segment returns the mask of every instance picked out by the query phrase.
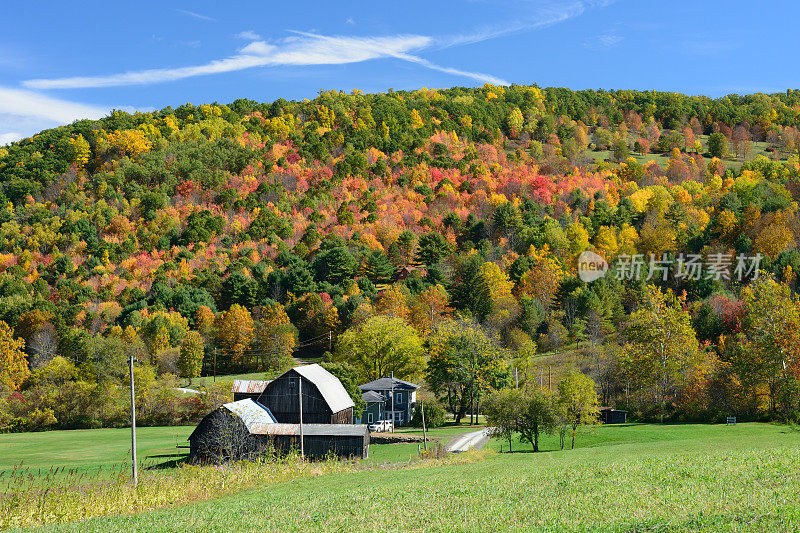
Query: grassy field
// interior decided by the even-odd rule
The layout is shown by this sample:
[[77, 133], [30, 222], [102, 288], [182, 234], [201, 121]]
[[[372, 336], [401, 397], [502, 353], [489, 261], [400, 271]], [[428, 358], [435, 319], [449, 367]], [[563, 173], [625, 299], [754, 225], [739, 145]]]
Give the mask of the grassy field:
[[[101, 469], [108, 473], [115, 467], [127, 469], [130, 464], [130, 428], [117, 429], [99, 429], [0, 434], [0, 472], [10, 470], [21, 463], [23, 468], [29, 468], [33, 474], [40, 469], [47, 470], [53, 467], [63, 467], [67, 470], [95, 474]], [[170, 462], [183, 456], [188, 450], [176, 448], [176, 434], [178, 444], [184, 445], [194, 426], [173, 426], [169, 427], [137, 427], [137, 451], [140, 462], [145, 466]]]
[[126, 517], [111, 517], [57, 528], [72, 531], [138, 530], [143, 531], [205, 530], [390, 531], [483, 531], [487, 530], [610, 531], [683, 531], [687, 530], [776, 531], [798, 530], [800, 523], [800, 433], [797, 428], [756, 424], [741, 424], [736, 426], [656, 425], [602, 426], [590, 435], [579, 437], [577, 450], [490, 455], [485, 461], [463, 465], [449, 465], [421, 470], [385, 470], [325, 475], [309, 479], [299, 479], [210, 501]]

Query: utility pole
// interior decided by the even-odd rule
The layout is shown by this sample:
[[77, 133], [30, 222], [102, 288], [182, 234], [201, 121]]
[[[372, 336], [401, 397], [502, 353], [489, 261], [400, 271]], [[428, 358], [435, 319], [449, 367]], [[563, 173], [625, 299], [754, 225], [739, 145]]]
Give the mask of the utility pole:
[[551, 376], [551, 367], [549, 364], [548, 369], [548, 389], [552, 391]]
[[539, 382], [540, 389], [543, 388], [543, 367], [540, 367], [540, 384]]
[[213, 365], [213, 380], [215, 383], [216, 379], [216, 373], [217, 353], [217, 349], [215, 346], [214, 350]]
[[391, 394], [390, 398], [391, 404], [391, 432], [394, 433], [395, 419], [395, 408], [394, 385], [393, 370], [390, 374], [391, 390]]
[[329, 352], [332, 352], [332, 331], [329, 331]]
[[516, 366], [514, 370], [515, 380], [515, 389], [518, 389], [518, 369]]
[[134, 358], [132, 354], [129, 355], [130, 375], [130, 390], [131, 412], [131, 432], [132, 454], [132, 474], [134, 487], [136, 487], [138, 483], [138, 474], [136, 444], [136, 425], [135, 402], [134, 373]]
[[299, 426], [300, 444], [301, 458], [304, 458], [304, 449], [303, 426], [303, 409], [302, 386], [302, 377], [299, 377], [299, 385], [298, 389], [299, 393]]
[[424, 402], [421, 402], [422, 427], [423, 431], [423, 439], [424, 447], [425, 451], [427, 451], [426, 426], [425, 419], [424, 406]]

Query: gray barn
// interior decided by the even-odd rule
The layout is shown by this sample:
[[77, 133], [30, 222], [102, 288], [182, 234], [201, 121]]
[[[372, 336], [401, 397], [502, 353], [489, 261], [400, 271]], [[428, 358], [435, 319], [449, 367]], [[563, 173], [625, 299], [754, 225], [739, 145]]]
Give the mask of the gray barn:
[[[279, 455], [300, 450], [300, 424], [277, 423], [270, 410], [251, 399], [245, 399], [222, 406], [205, 417], [189, 437], [191, 458], [193, 462], [217, 463], [255, 458], [264, 455]], [[369, 432], [366, 425], [338, 424], [307, 424], [303, 423], [303, 447], [307, 458], [320, 459], [331, 456], [343, 458], [348, 457], [369, 457]]]
[[299, 397], [300, 380], [302, 381], [303, 405], [303, 424], [352, 424], [354, 402], [339, 380], [318, 364], [312, 364], [293, 368], [267, 384], [256, 401], [269, 408], [278, 422], [296, 424], [300, 422], [299, 409], [300, 402]]

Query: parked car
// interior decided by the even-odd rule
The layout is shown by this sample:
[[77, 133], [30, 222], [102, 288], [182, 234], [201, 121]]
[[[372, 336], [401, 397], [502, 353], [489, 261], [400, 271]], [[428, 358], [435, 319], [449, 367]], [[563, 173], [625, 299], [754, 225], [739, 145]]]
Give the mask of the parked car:
[[391, 420], [381, 420], [368, 425], [368, 429], [372, 432], [387, 432], [393, 430], [393, 425]]

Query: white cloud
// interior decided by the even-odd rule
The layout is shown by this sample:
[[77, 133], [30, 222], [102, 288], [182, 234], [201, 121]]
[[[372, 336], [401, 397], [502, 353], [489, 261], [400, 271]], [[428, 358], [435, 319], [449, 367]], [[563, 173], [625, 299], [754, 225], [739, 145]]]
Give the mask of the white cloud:
[[615, 2], [617, 0], [588, 0], [554, 1], [536, 2], [534, 6], [529, 2], [522, 2], [528, 6], [516, 6], [515, 11], [518, 15], [512, 20], [508, 20], [501, 24], [483, 27], [476, 31], [437, 38], [437, 44], [441, 47], [449, 47], [475, 43], [510, 35], [541, 29], [556, 25], [577, 17], [585, 13], [587, 9], [598, 7], [604, 7]]
[[355, 21], [352, 17], [348, 17], [345, 22], [347, 24], [353, 26], [357, 23]]
[[0, 113], [47, 120], [63, 124], [70, 123], [79, 119], [98, 119], [108, 114], [110, 109], [53, 98], [31, 91], [4, 88], [0, 87]]
[[320, 37], [300, 33], [298, 37], [290, 37], [276, 44], [271, 44], [264, 41], [255, 41], [242, 48], [237, 54], [225, 59], [215, 60], [203, 65], [166, 69], [155, 69], [99, 76], [74, 77], [55, 79], [36, 79], [23, 82], [24, 86], [36, 89], [59, 89], [120, 86], [173, 81], [197, 76], [236, 71], [255, 67], [287, 65], [321, 65], [355, 63], [383, 57], [390, 57], [429, 46], [432, 41], [430, 37], [414, 35], [402, 35], [386, 37]]
[[236, 34], [236, 37], [241, 39], [254, 41], [262, 39], [260, 35], [251, 30], [246, 30]]
[[184, 14], [194, 18], [207, 21], [216, 22], [216, 19], [211, 17], [194, 12], [186, 10], [179, 9], [175, 9], [176, 12]]
[[7, 133], [0, 133], [0, 146], [4, 146], [9, 144], [15, 141], [22, 139], [22, 135], [18, 133], [14, 132]]
[[110, 113], [111, 108], [90, 105], [53, 98], [31, 91], [0, 87], [0, 145], [5, 144], [35, 133], [43, 129], [71, 123], [80, 119], [98, 119]]

